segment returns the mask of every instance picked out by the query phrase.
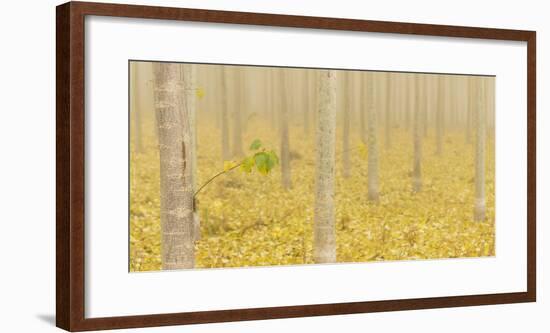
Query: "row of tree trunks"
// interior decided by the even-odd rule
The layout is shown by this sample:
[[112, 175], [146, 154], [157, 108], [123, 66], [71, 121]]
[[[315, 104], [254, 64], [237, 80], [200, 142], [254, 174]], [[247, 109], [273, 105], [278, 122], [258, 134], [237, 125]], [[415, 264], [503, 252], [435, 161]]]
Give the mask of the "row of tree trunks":
[[[272, 72], [282, 71], [289, 75], [288, 94], [289, 123], [303, 123], [304, 135], [305, 140], [315, 114], [312, 105], [316, 105], [313, 87], [317, 85], [316, 71], [303, 69], [265, 68], [233, 68], [233, 66], [227, 66], [231, 72], [238, 71], [239, 75], [230, 74], [228, 79], [230, 119], [231, 126], [237, 117], [241, 120], [236, 124], [234, 133], [230, 133], [231, 151], [242, 151], [243, 147], [236, 135], [240, 130], [241, 136], [246, 130], [246, 124], [254, 117], [259, 116], [269, 120], [274, 129], [279, 121], [280, 98], [272, 98], [279, 89], [270, 77]], [[465, 104], [473, 103], [468, 97], [468, 86], [466, 78], [447, 75], [426, 75], [426, 89], [431, 92], [439, 90], [439, 80], [445, 81], [442, 85], [445, 91], [442, 103], [438, 105], [438, 93], [430, 93], [428, 104], [421, 113], [422, 133], [424, 137], [429, 136], [433, 128], [435, 136], [442, 129], [454, 130], [471, 128], [464, 134], [467, 142], [473, 142], [472, 138], [474, 122], [471, 111], [472, 107]], [[413, 115], [414, 109], [407, 107], [405, 95], [410, 94], [405, 83], [414, 74], [400, 73], [373, 73], [375, 85], [383, 85], [377, 92], [375, 104], [385, 134], [382, 138], [386, 148], [392, 148], [393, 129], [404, 128], [412, 130]], [[358, 81], [370, 72], [345, 72], [351, 87], [349, 93], [352, 96], [349, 101], [342, 101], [349, 104], [350, 132], [355, 125], [359, 130], [362, 139], [366, 144], [366, 109], [359, 97]], [[210, 113], [220, 109], [218, 100], [214, 105], [212, 95], [220, 96], [220, 83], [215, 84], [209, 83], [207, 98], [209, 105], [203, 104]], [[219, 127], [221, 123], [221, 112], [218, 111], [215, 118]], [[490, 131], [495, 119], [490, 119]], [[339, 113], [348, 108], [338, 107]], [[210, 81], [220, 81], [209, 76]], [[233, 90], [238, 90], [237, 95], [233, 94]], [[443, 121], [439, 121], [440, 115]]]
[[[196, 66], [188, 65], [153, 63], [153, 73], [155, 111], [160, 156], [161, 194], [162, 256], [163, 269], [194, 268], [194, 242], [200, 239], [200, 224], [194, 199], [197, 183], [196, 177], [197, 163], [196, 103], [197, 79]], [[317, 263], [336, 262], [335, 208], [334, 197], [336, 148], [337, 70], [320, 70], [304, 78], [307, 83], [307, 101], [302, 107], [309, 109], [312, 101], [318, 101], [314, 115], [316, 127], [316, 160], [314, 222], [314, 258]], [[428, 99], [429, 91], [436, 91], [434, 110], [437, 155], [443, 155], [444, 117], [444, 103], [450, 99], [446, 93], [448, 81], [442, 77], [432, 83], [436, 86], [429, 89], [426, 76], [406, 76], [406, 106], [411, 112], [413, 158], [411, 178], [413, 193], [422, 192], [422, 140], [425, 134], [429, 106]], [[367, 199], [375, 203], [379, 201], [379, 163], [378, 122], [376, 96], [385, 95], [384, 108], [386, 112], [384, 119], [386, 148], [391, 148], [392, 119], [389, 115], [397, 104], [390, 101], [395, 93], [394, 82], [388, 74], [383, 86], [373, 84], [373, 74], [367, 73], [360, 81], [360, 136], [367, 144]], [[222, 156], [223, 160], [243, 156], [242, 139], [242, 105], [245, 93], [242, 74], [231, 68], [220, 66], [218, 76], [220, 80]], [[485, 172], [487, 87], [486, 82], [469, 80], [467, 88], [470, 98], [467, 113], [476, 117], [472, 122], [475, 132], [475, 191], [474, 220], [485, 221], [486, 210], [485, 193]], [[271, 115], [277, 111], [280, 140], [281, 184], [287, 191], [292, 188], [290, 164], [289, 113], [291, 103], [288, 88], [291, 80], [281, 69], [269, 69], [264, 78], [270, 84], [265, 89], [279, 96], [275, 102], [273, 97]], [[353, 77], [347, 73], [341, 73], [341, 78], [344, 94], [342, 110], [342, 168], [344, 178], [350, 175], [351, 163], [350, 158], [351, 98], [348, 94]], [[132, 69], [134, 95], [139, 95], [139, 72]], [[229, 137], [230, 113], [232, 117], [233, 146], [230, 152]], [[304, 111], [304, 134], [309, 130], [309, 113]], [[139, 106], [134, 97], [132, 111], [137, 118]], [[228, 76], [235, 86], [229, 87]], [[241, 101], [228, 101], [230, 96]], [[315, 86], [319, 92], [309, 93]], [[141, 149], [136, 140], [135, 150]]]

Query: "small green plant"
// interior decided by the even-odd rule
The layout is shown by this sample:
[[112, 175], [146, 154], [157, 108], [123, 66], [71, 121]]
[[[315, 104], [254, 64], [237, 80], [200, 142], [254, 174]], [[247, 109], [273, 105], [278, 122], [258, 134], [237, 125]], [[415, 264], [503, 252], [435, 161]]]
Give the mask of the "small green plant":
[[279, 163], [279, 158], [274, 150], [267, 150], [259, 139], [255, 139], [251, 144], [249, 148], [250, 154], [242, 159], [241, 161], [224, 161], [224, 169], [209, 179], [202, 185], [198, 189], [194, 194], [194, 198], [208, 185], [217, 178], [231, 171], [240, 167], [241, 171], [248, 174], [252, 173], [254, 170], [263, 175], [269, 174]]

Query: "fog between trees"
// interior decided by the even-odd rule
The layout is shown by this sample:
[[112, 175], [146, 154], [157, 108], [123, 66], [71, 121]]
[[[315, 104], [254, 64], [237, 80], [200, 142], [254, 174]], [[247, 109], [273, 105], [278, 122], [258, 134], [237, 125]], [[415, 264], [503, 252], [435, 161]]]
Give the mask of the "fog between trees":
[[494, 77], [239, 66], [131, 62], [130, 96], [130, 270], [135, 271], [167, 269], [220, 267], [472, 257], [494, 255]]

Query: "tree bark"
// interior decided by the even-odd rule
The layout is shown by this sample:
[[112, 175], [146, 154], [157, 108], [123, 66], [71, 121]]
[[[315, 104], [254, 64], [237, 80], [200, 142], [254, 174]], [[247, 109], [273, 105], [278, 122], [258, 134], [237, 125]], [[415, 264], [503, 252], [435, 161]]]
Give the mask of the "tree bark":
[[[281, 103], [280, 102], [280, 98], [276, 98], [281, 94], [278, 84], [278, 71], [281, 69], [274, 68], [270, 68], [270, 75], [269, 81], [270, 79], [271, 90], [270, 95], [272, 96], [271, 101], [271, 118], [272, 128], [275, 130], [279, 130], [279, 119], [278, 112], [280, 108]], [[277, 133], [276, 131], [273, 133]]]
[[360, 129], [360, 137], [363, 144], [367, 144], [367, 136], [366, 119], [365, 115], [367, 108], [367, 98], [364, 87], [365, 77], [367, 74], [366, 72], [361, 73], [359, 85], [360, 85], [360, 97], [361, 95], [359, 107]]
[[287, 73], [284, 72], [284, 69], [279, 69], [279, 80], [282, 106], [280, 110], [280, 140], [281, 162], [281, 178], [282, 186], [286, 191], [292, 187], [291, 177], [290, 156], [289, 136], [288, 121], [288, 111], [289, 105], [287, 83], [286, 77]]
[[241, 137], [242, 139], [242, 134], [248, 132], [248, 123], [251, 117], [250, 110], [251, 100], [249, 84], [250, 79], [249, 76], [249, 66], [238, 66], [240, 75], [239, 79], [240, 81], [239, 88], [240, 100], [241, 122], [242, 120], [241, 129]]
[[368, 199], [371, 201], [378, 202], [379, 198], [379, 181], [378, 158], [378, 136], [377, 115], [375, 105], [375, 81], [372, 74], [367, 74], [366, 86], [367, 96], [367, 123], [368, 127], [367, 140], [368, 162], [368, 172], [367, 176], [368, 190]]
[[437, 92], [436, 117], [436, 155], [441, 156], [443, 149], [443, 133], [444, 119], [446, 96], [448, 95], [446, 92], [447, 85], [446, 84], [446, 77], [438, 75], [436, 78], [437, 82]]
[[275, 129], [275, 125], [274, 108], [273, 102], [274, 96], [273, 92], [272, 68], [265, 68], [265, 78], [266, 94], [265, 99], [266, 97], [266, 103], [265, 107], [267, 112], [267, 117], [265, 118], [269, 121], [271, 129]]
[[233, 148], [232, 153], [233, 157], [241, 158], [244, 154], [242, 143], [242, 128], [243, 122], [241, 118], [244, 104], [243, 93], [244, 86], [243, 81], [243, 75], [240, 68], [234, 67], [232, 71], [233, 73], [233, 90], [233, 121]]
[[414, 85], [415, 83], [412, 74], [407, 74], [404, 84], [405, 88], [405, 106], [404, 110], [405, 114], [405, 127], [408, 132], [411, 128], [411, 114], [414, 107]]
[[231, 156], [229, 142], [229, 128], [228, 105], [228, 95], [227, 74], [227, 70], [226, 66], [220, 66], [221, 86], [221, 106], [220, 104], [221, 112], [221, 145], [222, 149], [221, 153], [222, 157], [222, 162], [230, 160]]
[[343, 134], [342, 157], [342, 162], [343, 178], [349, 178], [351, 173], [350, 171], [351, 167], [350, 154], [350, 123], [351, 103], [351, 99], [352, 95], [350, 91], [350, 73], [342, 73], [343, 85], [343, 90], [340, 95], [343, 99], [343, 116], [342, 114], [343, 125], [342, 136]]
[[477, 102], [475, 96], [474, 86], [471, 81], [473, 79], [469, 78], [468, 86], [467, 90], [469, 91], [467, 92], [468, 98], [468, 106], [466, 111], [465, 128], [466, 126], [465, 137], [465, 142], [468, 144], [472, 143], [471, 142], [471, 136], [472, 129], [471, 131], [472, 123], [472, 116], [477, 105], [476, 104]]
[[308, 138], [310, 131], [310, 118], [311, 100], [311, 96], [310, 77], [311, 75], [309, 70], [304, 70], [303, 74], [301, 77], [303, 81], [303, 86], [302, 90], [303, 96], [303, 111], [304, 133], [304, 137]]
[[484, 221], [486, 213], [485, 184], [485, 156], [486, 134], [486, 115], [485, 111], [486, 107], [486, 88], [484, 79], [475, 79], [479, 80], [477, 85], [471, 82], [473, 92], [477, 90], [477, 94], [474, 94], [476, 108], [475, 109], [476, 121], [476, 128], [475, 171], [475, 198], [474, 221]]
[[390, 150], [391, 146], [391, 121], [392, 121], [391, 117], [393, 109], [393, 105], [392, 100], [393, 98], [392, 93], [392, 89], [393, 85], [391, 73], [386, 73], [385, 77], [386, 81], [385, 98], [386, 96], [385, 105], [385, 148]]
[[420, 110], [422, 111], [421, 116], [422, 116], [421, 121], [421, 126], [423, 133], [423, 137], [426, 138], [428, 137], [429, 113], [430, 105], [428, 97], [430, 90], [430, 83], [426, 75], [422, 75], [421, 80], [422, 84], [421, 85], [422, 89], [420, 93]]
[[335, 153], [336, 102], [336, 72], [331, 70], [321, 70], [319, 76], [320, 80], [319, 95], [319, 104], [317, 113], [316, 150], [316, 171], [314, 219], [314, 259], [316, 263], [332, 263], [336, 262], [335, 210], [334, 203]]
[[163, 270], [190, 268], [194, 267], [194, 246], [193, 191], [191, 181], [190, 157], [191, 147], [191, 133], [188, 115], [184, 114], [186, 108], [182, 105], [180, 73], [181, 66], [177, 64], [159, 63], [153, 63], [155, 87], [154, 96], [159, 139], [160, 165], [161, 219], [162, 240], [161, 253]]
[[413, 192], [417, 192], [421, 191], [422, 187], [421, 165], [422, 155], [421, 116], [422, 111], [420, 102], [423, 96], [425, 89], [423, 79], [420, 75], [415, 75], [413, 82], [411, 93], [412, 93], [413, 109], [413, 134], [414, 156], [413, 161], [412, 184]]

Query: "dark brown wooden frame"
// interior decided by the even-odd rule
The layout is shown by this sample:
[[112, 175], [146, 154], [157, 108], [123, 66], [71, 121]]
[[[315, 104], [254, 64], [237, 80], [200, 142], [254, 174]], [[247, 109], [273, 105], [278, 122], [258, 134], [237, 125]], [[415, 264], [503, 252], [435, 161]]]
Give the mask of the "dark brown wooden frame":
[[[313, 316], [449, 307], [528, 302], [536, 301], [536, 31], [526, 31], [358, 20], [191, 9], [77, 2], [70, 2], [56, 7], [56, 123], [56, 187], [56, 323], [58, 327], [72, 331], [141, 327]], [[84, 70], [84, 19], [86, 15], [125, 17], [268, 26], [341, 30], [501, 40], [522, 41], [527, 42], [527, 157], [528, 165], [527, 194], [527, 292], [361, 302], [275, 307], [133, 316], [98, 318], [84, 318], [84, 227], [85, 195], [84, 184], [85, 154], [84, 93], [85, 89]]]

